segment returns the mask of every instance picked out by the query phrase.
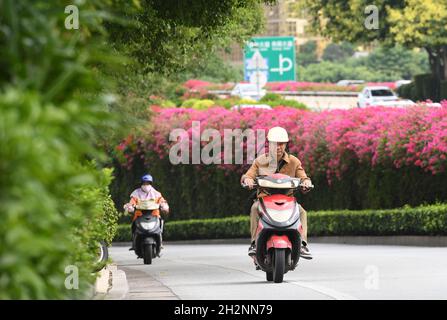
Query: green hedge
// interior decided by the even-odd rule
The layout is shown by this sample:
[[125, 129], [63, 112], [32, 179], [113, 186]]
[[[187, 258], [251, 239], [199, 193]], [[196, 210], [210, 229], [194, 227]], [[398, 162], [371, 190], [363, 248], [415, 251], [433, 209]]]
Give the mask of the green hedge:
[[106, 15], [102, 5], [77, 3], [81, 14], [82, 32], [74, 32], [62, 28], [65, 17], [62, 1], [49, 3], [42, 1], [22, 2], [8, 0], [0, 2], [0, 92], [0, 299], [87, 299], [91, 297], [96, 277], [97, 240], [110, 241], [114, 235], [115, 213], [107, 188], [111, 178], [111, 171], [103, 171], [93, 159], [104, 159], [105, 155], [98, 148], [98, 135], [113, 131], [104, 93], [109, 92], [104, 85], [104, 78], [98, 71], [99, 65], [107, 70], [118, 57], [109, 55], [111, 50], [103, 46], [106, 39], [100, 23]]
[[442, 82], [441, 80], [440, 87], [440, 100], [444, 100], [447, 99], [447, 80], [443, 80]]
[[[249, 228], [249, 216], [237, 216], [235, 217], [212, 219], [195, 219], [179, 221], [166, 222], [163, 237], [164, 240], [178, 240], [201, 239], [213, 239], [236, 238], [242, 238], [247, 237]], [[118, 226], [118, 231], [114, 241], [131, 241], [131, 233], [130, 224], [122, 224]]]
[[294, 100], [288, 99], [284, 99], [281, 95], [272, 93], [267, 93], [265, 96], [260, 99], [260, 102], [263, 103], [270, 105], [271, 107], [284, 106], [296, 108], [304, 110], [308, 109], [306, 105], [303, 103]]
[[435, 77], [430, 74], [422, 74], [414, 76], [414, 82], [404, 85], [400, 86], [397, 90], [400, 97], [410, 99], [416, 101], [424, 101], [428, 99], [435, 101], [439, 101], [447, 97], [445, 96], [446, 92], [443, 88], [444, 85], [441, 82], [440, 90], [438, 90]]
[[[138, 186], [139, 179], [147, 170], [153, 175], [156, 189], [160, 191], [169, 203], [171, 210], [171, 218], [175, 220], [201, 218], [222, 218], [232, 216], [236, 212], [242, 214], [248, 213], [249, 209], [248, 199], [251, 192], [240, 187], [240, 174], [236, 172], [231, 172], [226, 175], [223, 170], [219, 170], [212, 166], [204, 166], [199, 171], [189, 165], [171, 165], [167, 159], [150, 161], [150, 167], [145, 167], [139, 160], [135, 159], [133, 171], [128, 171], [115, 163], [114, 173], [116, 177], [111, 187], [112, 196], [118, 208], [122, 208], [124, 203], [128, 201], [130, 193]], [[431, 204], [447, 201], [447, 189], [445, 183], [447, 176], [447, 172], [434, 175], [415, 167], [403, 167], [398, 169], [390, 167], [377, 166], [373, 168], [366, 164], [351, 163], [344, 175], [342, 181], [334, 180], [332, 186], [328, 184], [327, 177], [323, 174], [311, 176], [315, 189], [311, 192], [305, 195], [300, 196], [299, 200], [306, 209], [316, 211], [350, 209], [348, 210], [388, 209], [401, 207], [407, 204], [413, 207], [423, 204]], [[212, 184], [213, 188], [207, 188], [203, 186]]]
[[[372, 235], [376, 236], [395, 235], [447, 235], [447, 204], [438, 204], [412, 208], [407, 206], [401, 208], [386, 210], [372, 210], [352, 211], [348, 210], [336, 211], [317, 211], [308, 213], [309, 236], [351, 236]], [[249, 215], [225, 218], [213, 219], [197, 219], [168, 222], [165, 225], [164, 240], [172, 240], [216, 239], [235, 238], [249, 238]], [[131, 241], [130, 225], [119, 225], [115, 241]]]

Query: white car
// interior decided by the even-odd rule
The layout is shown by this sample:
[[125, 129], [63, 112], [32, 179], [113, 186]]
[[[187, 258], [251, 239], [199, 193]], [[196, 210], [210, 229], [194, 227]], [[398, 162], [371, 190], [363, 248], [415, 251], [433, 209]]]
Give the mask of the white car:
[[368, 86], [363, 89], [361, 93], [359, 93], [358, 98], [357, 106], [361, 108], [372, 106], [394, 106], [399, 107], [415, 105], [413, 101], [406, 99], [400, 99], [390, 88], [383, 86]]
[[260, 88], [259, 91], [256, 85], [251, 83], [239, 83], [233, 88], [231, 92], [231, 96], [237, 96], [242, 98], [243, 99], [252, 99], [257, 101], [261, 99], [266, 93], [266, 90]]

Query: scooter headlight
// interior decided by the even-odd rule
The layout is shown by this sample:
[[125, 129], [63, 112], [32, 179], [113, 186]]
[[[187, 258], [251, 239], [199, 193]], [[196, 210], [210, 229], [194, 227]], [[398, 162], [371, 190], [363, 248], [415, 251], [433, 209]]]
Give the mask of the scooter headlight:
[[155, 228], [155, 227], [157, 223], [156, 221], [151, 221], [149, 222], [141, 222], [140, 224], [142, 228], [146, 230], [150, 230], [154, 228]]

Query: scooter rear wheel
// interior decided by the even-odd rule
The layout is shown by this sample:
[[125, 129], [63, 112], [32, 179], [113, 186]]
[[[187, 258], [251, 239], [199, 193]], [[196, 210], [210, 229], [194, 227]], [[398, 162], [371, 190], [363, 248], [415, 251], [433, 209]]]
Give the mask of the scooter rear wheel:
[[283, 277], [285, 272], [285, 250], [283, 249], [274, 249], [273, 256], [274, 254], [273, 265], [273, 281], [276, 283], [280, 283], [283, 281]]
[[144, 264], [151, 264], [152, 262], [153, 252], [153, 248], [152, 244], [144, 244], [143, 247], [143, 252]]
[[266, 280], [269, 281], [273, 281], [273, 272], [266, 272]]

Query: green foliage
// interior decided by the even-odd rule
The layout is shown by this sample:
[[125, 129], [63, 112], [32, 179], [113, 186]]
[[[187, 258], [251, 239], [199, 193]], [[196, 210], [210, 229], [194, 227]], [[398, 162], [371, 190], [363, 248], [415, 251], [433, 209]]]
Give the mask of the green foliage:
[[[43, 103], [40, 95], [14, 90], [8, 90], [0, 96], [0, 156], [2, 160], [0, 168], [0, 209], [2, 220], [0, 227], [0, 257], [0, 298], [5, 299], [57, 299], [71, 297], [83, 297], [94, 280], [91, 274], [95, 256], [92, 248], [95, 240], [91, 233], [81, 232], [88, 223], [98, 224], [103, 204], [99, 195], [90, 196], [85, 192], [97, 190], [100, 177], [96, 170], [82, 164], [81, 156], [91, 150], [86, 133], [89, 129], [91, 120], [96, 117], [93, 111], [88, 111], [74, 101], [55, 106], [49, 103]], [[79, 290], [66, 290], [64, 283], [66, 277], [65, 268], [74, 264], [79, 270]]]
[[[76, 3], [80, 11], [80, 24], [82, 28], [78, 31], [68, 30], [63, 27], [66, 16], [64, 12], [66, 1], [46, 2], [20, 2], [5, 0], [0, 2], [0, 63], [2, 71], [0, 77], [0, 189], [0, 299], [51, 299], [88, 298], [95, 280], [94, 267], [96, 256], [96, 241], [101, 238], [109, 242], [114, 234], [114, 211], [106, 187], [110, 180], [110, 172], [102, 172], [90, 159], [96, 159], [99, 164], [105, 157], [96, 147], [98, 133], [113, 127], [113, 120], [108, 113], [107, 104], [110, 98], [99, 93], [107, 91], [106, 78], [99, 74], [98, 68], [108, 65], [112, 71], [115, 62], [120, 60], [105, 49], [102, 22], [107, 13], [103, 10], [104, 2], [98, 0], [87, 3]], [[79, 289], [70, 291], [66, 286], [67, 278], [73, 270], [65, 269], [71, 266], [78, 268]]]
[[419, 100], [415, 93], [415, 86], [414, 82], [410, 82], [412, 83], [401, 85], [399, 88], [398, 87], [396, 91], [399, 97], [409, 99], [414, 101], [418, 101]]
[[406, 0], [385, 0], [375, 1], [374, 4], [377, 8], [379, 13], [379, 29], [365, 29], [365, 20], [372, 12], [365, 13], [365, 8], [372, 3], [367, 0], [348, 0], [343, 2], [336, 0], [304, 0], [300, 3], [301, 9], [305, 10], [312, 30], [337, 42], [342, 41], [347, 41], [353, 43], [362, 43], [369, 44], [375, 40], [392, 42], [390, 35], [390, 31], [391, 25], [389, 17], [390, 9], [402, 9], [405, 5]]
[[409, 84], [403, 85], [399, 87], [397, 91], [400, 97], [410, 99], [416, 101], [424, 101], [428, 99], [434, 101], [438, 101], [440, 97], [437, 97], [436, 89], [434, 84], [436, 79], [430, 74], [421, 74], [415, 76], [413, 82]]
[[182, 102], [181, 107], [188, 108], [192, 108], [195, 103], [201, 100], [199, 99], [191, 98], [193, 99], [188, 99]]
[[299, 49], [296, 58], [297, 64], [301, 66], [306, 66], [310, 64], [317, 63], [318, 61], [317, 54], [316, 49], [317, 51], [317, 42], [312, 40], [313, 41], [308, 41], [299, 47]]
[[215, 105], [214, 101], [208, 99], [204, 99], [195, 102], [192, 107], [194, 109], [200, 110], [207, 109], [212, 106]]
[[207, 99], [196, 99], [192, 98], [194, 99], [188, 99], [183, 102], [181, 106], [181, 107], [186, 108], [191, 108], [200, 110], [207, 109], [212, 106], [216, 104], [215, 103], [213, 100]]
[[131, 226], [127, 224], [119, 224], [118, 226], [116, 236], [115, 234], [114, 242], [125, 242], [132, 241], [132, 239]]
[[[378, 236], [401, 235], [447, 235], [447, 204], [426, 205], [413, 208], [406, 206], [401, 208], [386, 210], [373, 210], [353, 211], [349, 210], [333, 211], [308, 211], [309, 236], [352, 236], [369, 235]], [[182, 240], [209, 239], [249, 238], [249, 215], [215, 219], [194, 219], [182, 221], [174, 221], [165, 223], [164, 239], [169, 241]], [[130, 226], [121, 224], [115, 241], [130, 241], [131, 237]]]
[[282, 99], [282, 96], [278, 94], [272, 93], [266, 93], [260, 100], [260, 102], [264, 102], [278, 100]]
[[216, 48], [226, 48], [232, 41], [242, 42], [261, 30], [264, 21], [262, 8], [262, 4], [272, 2], [257, 0], [237, 0], [223, 1], [217, 0], [203, 1], [162, 1], [158, 0], [146, 1], [118, 1], [113, 2], [115, 14], [125, 16], [132, 22], [125, 28], [115, 23], [108, 23], [107, 27], [111, 35], [111, 40], [119, 50], [123, 50], [138, 59], [144, 72], [148, 71], [166, 74], [173, 74], [183, 70], [189, 65], [202, 61], [209, 53], [213, 53]]
[[434, 85], [433, 85], [435, 81], [434, 77], [430, 74], [421, 74], [414, 77], [415, 89], [415, 96], [419, 98], [418, 100], [425, 100], [427, 99], [438, 100], [435, 96], [436, 94]]
[[386, 210], [375, 210], [353, 211], [346, 210], [340, 211], [334, 211], [310, 212], [308, 216], [309, 232], [309, 236], [333, 236], [337, 235], [354, 236], [363, 236], [368, 235], [377, 236], [400, 235], [446, 235], [447, 219], [447, 204], [437, 204], [435, 205], [421, 206], [413, 208], [406, 206], [401, 208]]
[[323, 61], [317, 64], [311, 64], [305, 67], [297, 69], [299, 81], [322, 82], [330, 82], [334, 83], [340, 80], [345, 79], [373, 81], [381, 81], [385, 80], [381, 74], [362, 65], [354, 65], [353, 61], [350, 63], [347, 62], [343, 64], [336, 62]]
[[336, 61], [343, 61], [350, 57], [354, 54], [354, 46], [348, 42], [342, 42], [341, 44], [331, 43], [324, 49], [322, 57], [323, 60], [335, 62]]
[[447, 24], [447, 3], [434, 0], [405, 0], [405, 6], [398, 8], [390, 8], [388, 11], [389, 14], [387, 23], [391, 26], [389, 36], [395, 38], [396, 42], [412, 47], [437, 48], [447, 45], [447, 31], [443, 26]]
[[441, 81], [440, 90], [440, 100], [442, 100], [447, 99], [447, 80], [443, 80], [445, 81]]
[[370, 55], [365, 60], [363, 64], [371, 70], [374, 70], [382, 75], [383, 79], [387, 80], [410, 79], [415, 75], [429, 71], [428, 57], [426, 53], [427, 52], [410, 50], [398, 45], [392, 47], [381, 46], [372, 51]]
[[323, 82], [336, 82], [343, 79], [352, 79], [363, 80], [372, 82], [391, 81], [395, 81], [401, 79], [409, 79], [413, 76], [424, 72], [428, 72], [429, 68], [426, 52], [408, 50], [400, 46], [389, 47], [379, 46], [366, 57], [360, 58], [349, 58], [335, 62], [325, 61], [315, 64], [311, 64], [306, 67], [298, 68], [298, 77], [300, 81]]
[[[249, 228], [249, 221], [248, 216], [236, 216], [238, 217], [233, 217], [217, 219], [195, 219], [183, 221], [174, 221], [165, 223], [163, 239], [168, 241], [175, 240], [206, 239], [242, 238], [247, 236]], [[131, 237], [131, 230], [129, 225], [119, 225], [117, 235], [113, 241], [130, 241]]]
[[306, 105], [300, 102], [294, 100], [284, 99], [279, 95], [275, 94], [268, 94], [259, 101], [248, 99], [240, 99], [236, 98], [224, 99], [219, 99], [215, 101], [207, 99], [188, 99], [182, 102], [181, 107], [186, 108], [191, 108], [200, 110], [207, 109], [213, 106], [222, 106], [228, 109], [235, 105], [248, 104], [252, 105], [259, 104], [267, 104], [271, 106], [271, 107], [284, 106], [302, 109], [304, 110], [308, 108]]
[[237, 98], [230, 98], [228, 99], [219, 99], [215, 100], [215, 105], [217, 106], [221, 106], [227, 109], [229, 109], [235, 105], [236, 105], [239, 103], [239, 99]]
[[151, 116], [148, 107], [153, 104], [164, 106], [173, 105], [163, 100], [169, 100], [178, 107], [182, 104], [182, 98], [186, 91], [181, 84], [191, 77], [223, 82], [231, 80], [238, 81], [242, 78], [242, 70], [223, 63], [219, 53], [222, 48], [227, 48], [235, 41], [241, 43], [263, 28], [263, 14], [262, 3], [270, 1], [251, 0], [237, 1], [177, 1], [131, 1], [113, 0], [111, 11], [115, 18], [104, 23], [110, 35], [110, 43], [116, 51], [121, 52], [131, 57], [125, 64], [126, 71], [113, 72], [105, 67], [100, 71], [117, 79], [118, 96], [116, 102], [111, 105], [111, 111], [119, 116], [120, 125], [116, 130], [105, 132], [102, 137], [103, 148], [110, 149], [129, 134], [139, 130]]
[[243, 72], [243, 68], [234, 66], [222, 59], [218, 52], [211, 52], [205, 55], [200, 62], [196, 61], [186, 66], [184, 71], [176, 75], [176, 79], [183, 82], [190, 79], [199, 79], [216, 83], [234, 82], [236, 83], [244, 80]]
[[257, 104], [258, 102], [256, 100], [248, 98], [241, 98], [238, 102], [238, 104]]
[[308, 108], [304, 103], [293, 100], [287, 99], [281, 99], [277, 100], [274, 100], [266, 101], [266, 105], [267, 104], [273, 107], [282, 106], [290, 107], [305, 110], [309, 109]]
[[169, 100], [162, 100], [160, 104], [160, 106], [168, 108], [176, 107], [176, 105], [173, 101]]
[[447, 79], [447, 71], [444, 67], [447, 62], [447, 32], [444, 27], [447, 21], [447, 3], [434, 0], [381, 0], [373, 3], [377, 9], [379, 27], [365, 30], [365, 23], [374, 15], [370, 12], [365, 12], [365, 8], [372, 3], [366, 0], [350, 0], [342, 2], [335, 0], [305, 0], [300, 3], [302, 7], [310, 17], [310, 24], [313, 30], [336, 41], [347, 41], [360, 44], [369, 44], [376, 40], [389, 45], [400, 44], [410, 48], [424, 48], [429, 54], [430, 71], [436, 80], [434, 84], [435, 97], [439, 99], [440, 91], [440, 81]]
[[[447, 200], [447, 190], [445, 186], [446, 173], [434, 175], [414, 167], [403, 167], [399, 169], [380, 167], [371, 168], [368, 164], [348, 164], [349, 169], [343, 176], [343, 180], [335, 180], [329, 186], [325, 172], [311, 176], [315, 189], [311, 192], [298, 198], [306, 209], [313, 210], [329, 210], [348, 209], [352, 210], [396, 208], [408, 204], [413, 206]], [[248, 200], [250, 192], [240, 187], [239, 183], [240, 175], [236, 173], [225, 173], [218, 169], [211, 166], [201, 167], [199, 171], [192, 165], [180, 165], [172, 166], [167, 158], [160, 160], [154, 156], [149, 168], [156, 182], [156, 188], [161, 191], [169, 203], [171, 209], [170, 218], [177, 220], [182, 219], [224, 217], [233, 215], [242, 211], [248, 214], [249, 208]], [[129, 193], [136, 187], [135, 182], [148, 168], [135, 159], [133, 171], [120, 169], [118, 163], [115, 172], [116, 178], [111, 186], [112, 196], [118, 208], [128, 200]], [[204, 188], [203, 185], [212, 185], [214, 188]], [[175, 176], [175, 184], [171, 181]]]
[[284, 106], [302, 109], [307, 109], [306, 105], [300, 102], [293, 100], [281, 98], [283, 97], [280, 94], [268, 93], [265, 95], [258, 101], [253, 100], [249, 99], [241, 99], [237, 101], [233, 101], [235, 103], [231, 105], [244, 104], [254, 104], [252, 105], [261, 104], [266, 104], [272, 106], [270, 107]]
[[66, 16], [63, 12], [67, 2], [59, 0], [51, 2], [40, 1], [32, 4], [9, 0], [5, 0], [0, 3], [0, 50], [2, 54], [0, 58], [1, 73], [0, 78], [0, 88], [8, 85], [46, 93], [42, 97], [44, 101], [62, 102], [75, 97], [79, 99], [79, 88], [83, 88], [83, 98], [88, 93], [96, 93], [105, 83], [95, 72], [84, 70], [85, 66], [100, 66], [113, 59], [104, 49], [101, 42], [91, 41], [95, 38], [91, 34], [97, 35], [102, 32], [101, 24], [103, 11], [98, 11], [103, 5], [102, 1], [94, 1], [88, 4], [78, 4], [79, 10], [84, 13], [80, 15], [81, 31], [68, 30], [63, 27]]
[[[120, 215], [115, 207], [115, 206], [110, 194], [109, 187], [113, 179], [113, 169], [105, 168], [102, 171], [99, 182], [95, 189], [89, 190], [94, 196], [91, 201], [96, 203], [98, 207], [97, 212], [96, 219], [90, 221], [95, 222], [91, 224], [94, 228], [94, 233], [93, 237], [95, 244], [99, 241], [103, 241], [108, 245], [110, 245], [117, 231], [117, 222]], [[85, 189], [81, 191], [79, 192], [85, 192]], [[98, 220], [102, 223], [97, 223]]]

